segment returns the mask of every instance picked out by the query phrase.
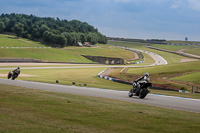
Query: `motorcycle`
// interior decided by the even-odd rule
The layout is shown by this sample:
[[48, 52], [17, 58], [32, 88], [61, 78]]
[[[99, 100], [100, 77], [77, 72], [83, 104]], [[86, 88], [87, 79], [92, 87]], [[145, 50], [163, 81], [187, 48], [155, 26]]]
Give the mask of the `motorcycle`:
[[11, 77], [13, 81], [14, 80], [18, 77], [19, 74], [16, 73], [12, 71], [10, 71], [7, 76], [9, 80]]
[[134, 82], [136, 83], [133, 83], [133, 89], [130, 90], [128, 94], [129, 97], [132, 97], [134, 95], [135, 96], [139, 96], [139, 98], [143, 99], [143, 97], [144, 99], [149, 92], [150, 92], [148, 89], [148, 87], [151, 87], [153, 85], [150, 83], [142, 82], [138, 83]]

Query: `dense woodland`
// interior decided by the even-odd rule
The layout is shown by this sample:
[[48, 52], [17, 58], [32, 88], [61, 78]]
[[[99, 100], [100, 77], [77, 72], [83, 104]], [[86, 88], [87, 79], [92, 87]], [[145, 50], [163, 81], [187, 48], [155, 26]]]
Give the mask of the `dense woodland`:
[[83, 22], [76, 20], [69, 21], [65, 20], [60, 20], [58, 17], [57, 19], [49, 17], [38, 17], [33, 15], [19, 14], [12, 13], [10, 14], [1, 14], [0, 19], [0, 33], [7, 32], [11, 32], [15, 33], [18, 37], [22, 37], [31, 39], [35, 40], [39, 40], [53, 45], [62, 47], [67, 46], [71, 46], [75, 45], [79, 42], [83, 43], [88, 42], [92, 44], [100, 43], [105, 44], [107, 43], [107, 39], [106, 36], [102, 35], [97, 29], [85, 22]]

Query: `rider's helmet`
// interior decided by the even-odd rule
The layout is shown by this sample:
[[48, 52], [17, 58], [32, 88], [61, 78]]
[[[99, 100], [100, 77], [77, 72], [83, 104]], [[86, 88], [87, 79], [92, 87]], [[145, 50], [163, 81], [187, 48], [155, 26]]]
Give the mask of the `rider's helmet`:
[[20, 67], [16, 68], [19, 69], [20, 69]]
[[149, 76], [149, 73], [147, 72], [143, 75], [145, 76]]

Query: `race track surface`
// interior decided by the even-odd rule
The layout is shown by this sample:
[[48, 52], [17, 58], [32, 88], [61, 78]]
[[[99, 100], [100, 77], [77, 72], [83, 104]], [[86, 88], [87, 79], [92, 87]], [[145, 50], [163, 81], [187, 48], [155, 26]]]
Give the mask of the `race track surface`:
[[188, 111], [200, 113], [200, 100], [196, 99], [185, 98], [169, 96], [160, 95], [152, 94], [147, 95], [145, 99], [140, 99], [137, 97], [131, 97], [133, 98], [128, 97], [128, 91], [121, 91], [102, 89], [94, 88], [80, 87], [63, 85], [55, 84], [43, 83], [28, 81], [16, 80], [0, 79], [0, 84], [4, 84], [29, 88], [36, 89], [38, 89], [48, 91], [58, 92], [74, 94], [78, 95], [82, 95], [95, 97], [99, 97], [108, 99], [112, 99], [122, 101], [130, 102], [135, 103], [146, 104], [161, 107], [174, 109]]

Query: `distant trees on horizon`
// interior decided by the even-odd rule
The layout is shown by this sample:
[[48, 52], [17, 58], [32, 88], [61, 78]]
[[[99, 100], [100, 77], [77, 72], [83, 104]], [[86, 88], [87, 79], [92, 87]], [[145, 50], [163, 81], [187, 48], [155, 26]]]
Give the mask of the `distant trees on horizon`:
[[92, 44], [100, 43], [102, 44], [106, 44], [107, 42], [107, 38], [106, 36], [101, 34], [97, 29], [85, 22], [83, 22], [76, 20], [69, 21], [65, 20], [60, 20], [58, 17], [57, 19], [49, 17], [38, 17], [33, 15], [19, 14], [12, 13], [10, 14], [1, 14], [0, 19], [0, 33], [5, 32], [13, 32], [19, 37], [30, 38], [28, 39], [38, 40], [51, 44], [62, 47], [67, 46], [72, 46], [80, 42], [82, 43], [89, 42]]

